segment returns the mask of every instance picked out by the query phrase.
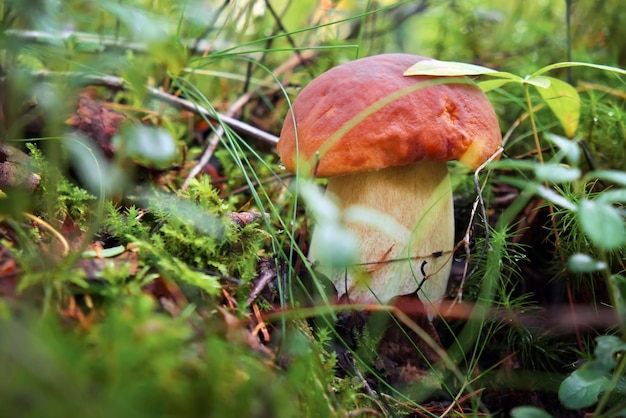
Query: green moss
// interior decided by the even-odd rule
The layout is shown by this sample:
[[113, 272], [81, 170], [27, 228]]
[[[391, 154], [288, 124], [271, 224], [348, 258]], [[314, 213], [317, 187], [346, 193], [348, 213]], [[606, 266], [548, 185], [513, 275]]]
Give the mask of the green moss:
[[232, 221], [226, 214], [232, 209], [219, 197], [217, 192], [205, 176], [201, 181], [191, 181], [187, 189], [175, 195], [165, 195], [158, 193], [148, 199], [148, 219], [153, 224], [150, 228], [146, 225], [147, 219], [142, 219], [142, 212], [135, 207], [131, 207], [122, 213], [111, 204], [107, 206], [107, 216], [105, 225], [110, 234], [119, 239], [125, 244], [131, 243], [139, 249], [139, 258], [144, 265], [155, 267], [163, 275], [214, 294], [220, 291], [220, 279], [227, 279], [244, 284], [256, 276], [256, 265], [263, 248], [267, 235], [254, 224], [248, 224], [242, 227]]

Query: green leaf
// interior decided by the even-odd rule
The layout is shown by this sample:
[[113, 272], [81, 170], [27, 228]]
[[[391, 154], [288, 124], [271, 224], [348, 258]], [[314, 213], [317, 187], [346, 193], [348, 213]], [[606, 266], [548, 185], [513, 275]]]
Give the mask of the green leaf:
[[537, 76], [544, 73], [557, 69], [572, 67], [585, 67], [597, 69], [604, 71], [612, 72], [624, 75], [626, 75], [626, 70], [621, 68], [604, 65], [594, 64], [583, 62], [562, 62], [549, 65], [538, 70], [532, 76]]
[[559, 136], [551, 133], [546, 133], [545, 138], [560, 148], [560, 153], [564, 154], [567, 159], [571, 165], [576, 166], [579, 164], [580, 158], [580, 148], [577, 142], [570, 139]]
[[618, 184], [622, 186], [626, 186], [626, 172], [622, 171], [612, 170], [598, 170], [589, 172], [584, 178], [586, 182], [592, 179], [596, 179]]
[[534, 77], [530, 77], [526, 76], [522, 81], [522, 83], [532, 85], [539, 88], [549, 88], [550, 86], [550, 81], [548, 77], [539, 77], [541, 76]]
[[516, 407], [511, 410], [510, 415], [513, 418], [553, 418], [553, 416], [545, 411], [541, 409], [535, 407], [527, 406], [522, 406], [520, 407]]
[[132, 159], [145, 166], [160, 168], [164, 168], [170, 165], [176, 157], [177, 150], [176, 141], [168, 131], [161, 128], [137, 124], [133, 124], [120, 130], [120, 133], [113, 138], [113, 143], [121, 155]]
[[564, 406], [569, 409], [580, 409], [588, 407], [596, 403], [598, 399], [599, 394], [606, 388], [609, 383], [609, 379], [605, 376], [589, 376], [577, 369], [561, 383], [558, 392], [559, 399]]
[[302, 179], [300, 179], [298, 183], [298, 191], [305, 203], [308, 210], [317, 223], [323, 224], [328, 223], [335, 224], [339, 222], [340, 218], [340, 210], [335, 201], [318, 186], [315, 182]]
[[624, 220], [620, 214], [614, 207], [602, 202], [585, 199], [579, 203], [577, 218], [579, 224], [584, 233], [592, 240], [595, 245], [605, 250], [612, 250], [616, 249], [626, 241], [626, 229], [624, 225]]
[[574, 211], [576, 211], [577, 208], [572, 202], [553, 190], [548, 188], [544, 186], [536, 186], [535, 191], [538, 195], [558, 206]]
[[490, 79], [488, 80], [483, 80], [478, 82], [477, 84], [484, 92], [488, 92], [501, 87], [504, 85], [514, 81], [515, 80], [505, 79]]
[[600, 193], [596, 199], [596, 201], [608, 204], [611, 204], [619, 202], [622, 203], [626, 202], [626, 189], [613, 189], [611, 190], [605, 190]]
[[535, 167], [535, 174], [538, 180], [554, 183], [570, 182], [579, 179], [581, 175], [581, 170], [577, 168], [572, 168], [557, 164], [547, 163], [549, 164], [537, 164]]
[[607, 263], [593, 259], [592, 257], [586, 254], [579, 253], [573, 255], [568, 259], [567, 264], [568, 270], [569, 270], [575, 273], [587, 273], [596, 271], [601, 270], [607, 268]]
[[481, 75], [497, 72], [494, 70], [489, 68], [466, 63], [434, 60], [425, 60], [417, 63], [407, 69], [404, 73], [405, 76], [417, 76], [421, 75], [434, 76], [448, 76]]
[[540, 86], [536, 85], [541, 96], [556, 116], [564, 130], [567, 137], [573, 137], [577, 129], [580, 117], [580, 98], [578, 93], [574, 87], [564, 81], [551, 77], [539, 76], [532, 79], [537, 80], [543, 80], [547, 81], [547, 86]]
[[596, 362], [599, 366], [599, 369], [608, 374], [612, 371], [616, 364], [615, 354], [626, 349], [626, 344], [618, 337], [611, 335], [604, 335], [596, 338], [597, 345], [594, 351], [594, 355], [596, 358]]
[[333, 268], [342, 268], [357, 263], [357, 252], [359, 244], [357, 237], [348, 229], [339, 224], [325, 223], [327, 224], [317, 225], [315, 232], [316, 236], [315, 244], [317, 249], [311, 249], [316, 255], [316, 259], [323, 265]]

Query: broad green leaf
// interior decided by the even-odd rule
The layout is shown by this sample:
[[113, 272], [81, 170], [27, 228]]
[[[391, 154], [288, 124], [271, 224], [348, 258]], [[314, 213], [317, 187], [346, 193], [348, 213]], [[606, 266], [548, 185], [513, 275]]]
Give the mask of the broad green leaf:
[[579, 253], [573, 255], [568, 259], [567, 264], [568, 270], [569, 270], [575, 273], [588, 273], [604, 269], [608, 266], [605, 262], [596, 260], [590, 256], [586, 254]]
[[554, 183], [570, 182], [579, 179], [581, 175], [580, 169], [567, 167], [559, 164], [547, 163], [549, 164], [539, 164], [535, 165], [535, 174], [538, 180]]
[[513, 418], [553, 418], [553, 416], [545, 411], [541, 409], [535, 407], [527, 406], [517, 407], [513, 408], [510, 412], [510, 416]]
[[559, 148], [561, 153], [565, 156], [571, 165], [576, 166], [579, 164], [580, 158], [580, 148], [577, 142], [568, 138], [566, 138], [550, 133], [545, 134], [545, 138], [554, 144]]
[[575, 88], [569, 84], [561, 80], [552, 77], [538, 76], [533, 79], [547, 80], [547, 86], [543, 87], [537, 86], [540, 94], [555, 115], [559, 121], [565, 132], [566, 136], [570, 138], [574, 136], [578, 126], [580, 115], [580, 100], [579, 95]]
[[609, 379], [605, 376], [587, 376], [579, 370], [576, 370], [562, 382], [559, 388], [558, 395], [559, 399], [564, 406], [569, 409], [581, 409], [591, 406], [597, 402], [599, 394], [603, 391], [609, 383]]
[[595, 245], [605, 250], [614, 250], [621, 246], [626, 240], [626, 229], [624, 225], [624, 220], [618, 211], [612, 206], [602, 202], [585, 199], [579, 203], [577, 218], [579, 224], [584, 233], [590, 238]]
[[[425, 60], [417, 63], [407, 69], [404, 73], [405, 76], [474, 76], [486, 74], [493, 74], [498, 72], [492, 69], [476, 65], [458, 62], [433, 60]], [[518, 78], [516, 75], [510, 74], [510, 78]]]
[[610, 373], [616, 365], [617, 362], [615, 356], [616, 353], [626, 350], [626, 344], [618, 337], [611, 335], [604, 335], [596, 338], [596, 347], [594, 351], [595, 361], [600, 367], [598, 368], [605, 373]]

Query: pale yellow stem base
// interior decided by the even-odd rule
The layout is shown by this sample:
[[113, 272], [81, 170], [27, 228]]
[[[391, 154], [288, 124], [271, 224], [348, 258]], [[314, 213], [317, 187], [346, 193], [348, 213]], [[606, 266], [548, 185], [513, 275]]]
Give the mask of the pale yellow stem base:
[[[336, 196], [344, 214], [345, 225], [359, 238], [359, 265], [340, 270], [319, 265], [319, 271], [329, 277], [337, 289], [339, 297], [358, 304], [387, 303], [394, 297], [412, 293], [420, 288], [418, 296], [427, 307], [434, 307], [445, 294], [451, 267], [452, 252], [454, 245], [454, 216], [451, 186], [446, 164], [425, 162], [408, 166], [387, 168], [382, 170], [329, 178], [327, 192]], [[309, 259], [314, 262], [322, 244], [314, 231], [309, 252]]]

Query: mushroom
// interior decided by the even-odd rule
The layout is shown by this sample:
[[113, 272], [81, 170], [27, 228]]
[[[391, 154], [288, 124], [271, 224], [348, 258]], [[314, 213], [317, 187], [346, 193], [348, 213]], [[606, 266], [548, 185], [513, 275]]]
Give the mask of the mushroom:
[[[326, 194], [333, 194], [345, 213], [356, 207], [363, 210], [350, 212], [361, 216], [346, 216], [346, 225], [358, 239], [358, 264], [347, 268], [319, 265], [318, 271], [329, 277], [343, 301], [362, 304], [388, 303], [393, 297], [416, 293], [432, 315], [435, 304], [445, 296], [454, 246], [454, 217], [451, 185], [446, 162], [456, 159], [475, 169], [492, 155], [501, 145], [502, 140], [497, 117], [485, 94], [465, 77], [443, 80], [437, 77], [403, 76], [404, 71], [414, 64], [428, 58], [406, 54], [384, 54], [360, 59], [337, 66], [319, 76], [300, 92], [284, 122], [277, 148], [286, 170], [328, 179]], [[317, 261], [322, 243], [316, 228], [312, 235], [308, 257], [312, 263]]]

